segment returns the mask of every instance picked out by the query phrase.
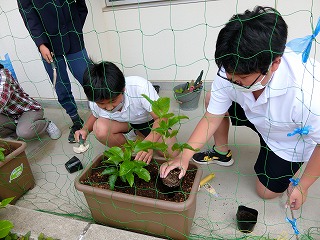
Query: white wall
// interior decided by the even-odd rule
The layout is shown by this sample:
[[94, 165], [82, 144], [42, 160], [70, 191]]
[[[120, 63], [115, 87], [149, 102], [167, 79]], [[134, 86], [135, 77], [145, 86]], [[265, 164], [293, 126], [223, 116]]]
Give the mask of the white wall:
[[[209, 83], [217, 70], [214, 61], [215, 42], [218, 32], [233, 14], [237, 12], [242, 12], [246, 9], [251, 9], [256, 5], [265, 5], [267, 1], [257, 0], [221, 0], [166, 6], [123, 10], [103, 11], [104, 5], [104, 0], [87, 0], [89, 14], [84, 28], [86, 47], [89, 54], [95, 61], [106, 60], [116, 62], [122, 69], [126, 75], [140, 75], [152, 81], [166, 81], [173, 85], [172, 81], [184, 81], [196, 78], [200, 71], [204, 69], [204, 77]], [[34, 98], [51, 99], [56, 97], [43, 66], [39, 54], [24, 25], [18, 11], [16, 1], [0, 0], [0, 20], [1, 24], [0, 37], [0, 55], [2, 59], [5, 53], [9, 53], [19, 80], [26, 91]], [[269, 1], [269, 6], [276, 7], [284, 17], [289, 27], [289, 39], [310, 35], [320, 14], [320, 1], [310, 0], [282, 0], [280, 1]], [[86, 99], [80, 86], [72, 77], [74, 96], [78, 99]], [[319, 59], [319, 54], [315, 55], [315, 46], [310, 55]], [[317, 45], [314, 41], [313, 45]]]

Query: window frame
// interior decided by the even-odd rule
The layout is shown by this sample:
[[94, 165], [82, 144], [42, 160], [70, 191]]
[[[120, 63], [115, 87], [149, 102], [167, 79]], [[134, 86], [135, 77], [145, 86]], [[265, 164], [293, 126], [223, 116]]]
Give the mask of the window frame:
[[118, 10], [125, 9], [140, 8], [151, 7], [164, 6], [181, 4], [194, 3], [205, 2], [214, 1], [218, 1], [216, 0], [105, 0], [106, 8], [105, 6], [104, 11], [108, 11], [115, 10], [120, 9]]

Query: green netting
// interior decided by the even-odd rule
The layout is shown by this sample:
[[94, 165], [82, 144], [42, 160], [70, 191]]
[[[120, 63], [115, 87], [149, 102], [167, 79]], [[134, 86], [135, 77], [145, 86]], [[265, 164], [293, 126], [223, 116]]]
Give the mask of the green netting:
[[[91, 133], [88, 138], [89, 150], [83, 154], [76, 155], [67, 141], [71, 120], [57, 101], [57, 97], [42, 64], [41, 57], [22, 22], [17, 6], [11, 3], [6, 6], [4, 0], [0, 3], [0, 20], [3, 24], [0, 33], [0, 58], [4, 59], [5, 54], [9, 53], [18, 81], [28, 93], [45, 107], [45, 117], [55, 122], [62, 132], [62, 136], [57, 140], [51, 140], [45, 133], [27, 141], [26, 153], [35, 182], [34, 187], [25, 193], [15, 204], [27, 208], [91, 222], [107, 221], [110, 225], [153, 235], [147, 226], [156, 225], [163, 229], [162, 236], [173, 239], [178, 235], [193, 239], [320, 239], [318, 205], [320, 196], [317, 190], [319, 183], [315, 183], [310, 189], [306, 203], [297, 212], [284, 207], [287, 200], [286, 193], [272, 200], [262, 200], [255, 192], [255, 183], [256, 175], [253, 169], [260, 148], [258, 135], [246, 127], [231, 127], [229, 134], [229, 146], [236, 164], [227, 168], [216, 165], [200, 165], [204, 177], [211, 173], [216, 175], [210, 182], [215, 192], [211, 193], [203, 187], [197, 192], [197, 206], [194, 219], [187, 219], [185, 212], [188, 208], [187, 204], [179, 203], [182, 210], [172, 214], [162, 209], [154, 209], [151, 202], [144, 211], [133, 199], [129, 208], [116, 201], [114, 197], [105, 204], [98, 196], [88, 196], [94, 202], [91, 211], [100, 213], [100, 219], [94, 219], [83, 194], [74, 188], [74, 181], [83, 171], [69, 174], [64, 164], [75, 155], [79, 158], [84, 167], [90, 165], [93, 159], [107, 149]], [[123, 9], [109, 6], [106, 12], [101, 12], [103, 1], [86, 0], [89, 13], [84, 29], [84, 39], [88, 54], [94, 61], [107, 60], [115, 63], [123, 71], [125, 76], [135, 75], [144, 77], [153, 83], [160, 85], [160, 96], [171, 98], [171, 111], [178, 115], [187, 115], [190, 120], [183, 121], [175, 128], [180, 130], [177, 136], [180, 142], [186, 141], [205, 111], [205, 96], [217, 71], [214, 56], [217, 35], [228, 19], [235, 13], [241, 13], [246, 9], [252, 9], [256, 5], [266, 5], [263, 1], [213, 1], [187, 2], [177, 5], [172, 0], [168, 5], [155, 7], [139, 4], [134, 8]], [[289, 25], [289, 39], [313, 34], [319, 14], [319, 2], [309, 0], [298, 9], [294, 5], [300, 6], [298, 1], [270, 1], [269, 5], [278, 9]], [[182, 111], [175, 99], [173, 89], [178, 85], [195, 80], [202, 68], [204, 70], [203, 87], [198, 107], [190, 111]], [[236, 213], [239, 205], [243, 205], [259, 210], [258, 220], [253, 232], [245, 234], [237, 230]], [[86, 120], [90, 114], [81, 85], [75, 78], [71, 78], [73, 91], [75, 96], [80, 116]], [[175, 229], [174, 222], [183, 219], [185, 225], [192, 222], [190, 235]], [[318, 41], [315, 37], [309, 57], [319, 59], [317, 51]], [[289, 220], [295, 219], [300, 234], [296, 235]], [[211, 138], [203, 149], [212, 147], [213, 142]], [[9, 174], [0, 169], [1, 179]], [[112, 213], [105, 210], [105, 205], [113, 207]], [[123, 217], [119, 220], [113, 220], [117, 214]], [[171, 216], [169, 223], [164, 220], [166, 216]], [[12, 187], [12, 192], [19, 191], [18, 187]], [[150, 212], [156, 213], [156, 217], [149, 217]], [[54, 4], [58, 12], [62, 6]], [[297, 175], [302, 176], [304, 166]], [[157, 205], [160, 200], [154, 200], [152, 204]], [[74, 1], [62, 1], [68, 4]], [[1, 185], [8, 184], [1, 180]], [[223, 11], [226, 16], [221, 17]]]

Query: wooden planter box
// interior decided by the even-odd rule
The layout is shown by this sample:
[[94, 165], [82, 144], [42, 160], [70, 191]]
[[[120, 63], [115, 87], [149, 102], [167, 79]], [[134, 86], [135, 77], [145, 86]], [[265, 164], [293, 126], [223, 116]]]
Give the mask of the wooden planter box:
[[[172, 238], [175, 239], [187, 239], [191, 228], [196, 209], [196, 203], [197, 193], [202, 174], [202, 170], [196, 165], [190, 162], [189, 168], [197, 171], [192, 189], [188, 199], [184, 202], [179, 203], [155, 199], [127, 194], [105, 189], [101, 189], [79, 183], [91, 174], [91, 169], [99, 165], [103, 158], [102, 154], [94, 158], [92, 165], [86, 167], [82, 173], [75, 181], [75, 186], [77, 190], [83, 192], [93, 217], [96, 222], [110, 226], [129, 230], [146, 234]], [[166, 160], [155, 160], [160, 164]]]
[[21, 141], [17, 141], [0, 139], [0, 147], [6, 149], [5, 154], [5, 160], [0, 162], [0, 200], [11, 197], [15, 197], [11, 204], [13, 204], [26, 192], [34, 187], [35, 183], [34, 179], [25, 151], [26, 147], [26, 143]]

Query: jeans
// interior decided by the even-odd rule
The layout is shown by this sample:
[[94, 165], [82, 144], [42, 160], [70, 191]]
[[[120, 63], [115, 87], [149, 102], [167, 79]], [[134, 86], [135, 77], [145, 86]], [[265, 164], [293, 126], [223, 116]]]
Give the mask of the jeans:
[[[86, 49], [84, 49], [76, 53], [68, 54], [61, 56], [53, 56], [57, 67], [57, 79], [55, 89], [58, 97], [58, 101], [65, 110], [71, 119], [78, 117], [78, 113], [76, 104], [72, 93], [70, 80], [67, 73], [66, 64], [67, 64], [69, 69], [72, 74], [82, 86], [83, 82], [83, 75], [90, 61], [87, 54]], [[46, 70], [52, 82], [53, 80], [53, 71], [51, 65], [47, 63], [44, 59], [42, 59]]]

